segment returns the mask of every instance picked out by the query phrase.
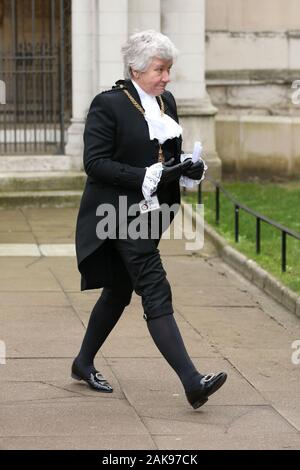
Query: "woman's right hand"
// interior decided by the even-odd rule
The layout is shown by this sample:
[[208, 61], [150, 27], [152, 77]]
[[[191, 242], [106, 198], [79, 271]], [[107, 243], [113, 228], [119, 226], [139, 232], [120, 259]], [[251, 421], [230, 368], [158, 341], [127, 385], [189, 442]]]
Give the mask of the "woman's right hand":
[[173, 166], [175, 160], [173, 157], [169, 160], [161, 164], [159, 162], [148, 167], [147, 167], [145, 176], [142, 185], [142, 192], [146, 200], [149, 200], [151, 196], [155, 193], [158, 188], [164, 184], [177, 180], [181, 177], [183, 171], [187, 170], [192, 164], [192, 159], [187, 159], [183, 162]]

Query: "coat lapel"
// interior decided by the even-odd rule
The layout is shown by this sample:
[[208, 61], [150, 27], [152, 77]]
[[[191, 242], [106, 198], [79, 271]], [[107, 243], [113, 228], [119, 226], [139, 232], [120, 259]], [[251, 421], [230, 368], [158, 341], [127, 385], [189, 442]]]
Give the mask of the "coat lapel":
[[[174, 120], [174, 117], [170, 112], [168, 105], [167, 100], [164, 94], [161, 95], [163, 101], [165, 110], [165, 114], [166, 114], [173, 118]], [[158, 104], [160, 104], [158, 98], [156, 98], [158, 102]]]
[[125, 80], [125, 86], [129, 92], [133, 97], [140, 105], [142, 108], [142, 105], [140, 97], [136, 89], [131, 80]]

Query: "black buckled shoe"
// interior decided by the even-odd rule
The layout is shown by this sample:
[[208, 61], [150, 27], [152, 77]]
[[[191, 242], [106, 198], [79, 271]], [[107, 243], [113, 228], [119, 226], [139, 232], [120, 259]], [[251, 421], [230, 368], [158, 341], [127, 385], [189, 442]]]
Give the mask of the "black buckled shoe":
[[95, 370], [94, 372], [90, 372], [89, 376], [85, 375], [74, 360], [73, 365], [72, 363], [71, 377], [76, 380], [80, 380], [79, 381], [83, 380], [88, 383], [91, 388], [100, 392], [108, 393], [112, 393], [113, 392], [113, 388], [111, 386], [107, 381], [102, 375], [101, 373]]
[[196, 409], [203, 405], [207, 402], [209, 396], [218, 390], [225, 382], [227, 378], [227, 374], [223, 372], [216, 374], [209, 374], [204, 376], [200, 381], [200, 388], [189, 392], [185, 392], [188, 400], [192, 407]]

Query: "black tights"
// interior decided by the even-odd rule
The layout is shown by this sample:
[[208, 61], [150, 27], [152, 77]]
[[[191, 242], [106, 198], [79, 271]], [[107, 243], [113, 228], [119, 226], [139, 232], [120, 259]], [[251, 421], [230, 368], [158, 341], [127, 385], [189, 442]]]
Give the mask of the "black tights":
[[187, 352], [181, 335], [174, 317], [172, 314], [167, 315], [156, 318], [147, 322], [148, 329], [157, 347], [161, 353], [180, 378], [185, 390], [189, 391], [198, 388], [200, 379], [203, 377], [196, 369]]
[[[197, 388], [202, 377], [196, 369], [187, 352], [175, 319], [172, 314], [153, 319], [149, 319], [147, 323], [148, 329], [156, 345], [161, 353], [179, 377], [186, 391], [190, 391]], [[128, 303], [119, 301], [113, 298], [108, 298], [102, 294], [93, 308], [81, 348], [76, 360], [86, 373], [95, 372], [94, 359], [98, 351], [114, 327]]]
[[80, 366], [84, 367], [88, 375], [95, 370], [93, 362], [98, 351], [116, 324], [124, 310], [127, 304], [116, 299], [105, 297], [104, 292], [102, 294], [96, 303], [91, 313], [87, 328], [77, 360]]

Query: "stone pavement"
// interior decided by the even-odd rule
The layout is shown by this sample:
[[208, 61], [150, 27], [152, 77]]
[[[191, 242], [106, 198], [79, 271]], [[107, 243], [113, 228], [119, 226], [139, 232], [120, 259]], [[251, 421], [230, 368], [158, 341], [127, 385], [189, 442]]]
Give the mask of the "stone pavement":
[[[300, 338], [300, 320], [222, 262], [208, 242], [197, 254], [185, 250], [184, 240], [163, 240], [160, 245], [164, 263], [173, 290], [175, 315], [188, 350], [201, 372], [226, 371], [229, 375], [226, 383], [200, 410], [194, 411], [187, 402], [180, 382], [154, 345], [144, 322], [139, 297], [135, 297], [96, 358], [96, 365], [114, 387], [114, 393], [106, 395], [92, 391], [83, 383], [72, 380], [70, 376], [71, 363], [79, 348], [92, 307], [100, 292], [94, 291], [81, 293], [73, 246], [76, 209], [26, 209], [0, 211], [0, 345], [6, 345], [6, 364], [0, 364], [0, 449], [262, 449], [300, 449], [300, 363], [300, 353], [292, 349], [292, 343]], [[8, 242], [11, 246], [10, 256], [5, 256]], [[292, 362], [293, 351], [297, 361]]]

